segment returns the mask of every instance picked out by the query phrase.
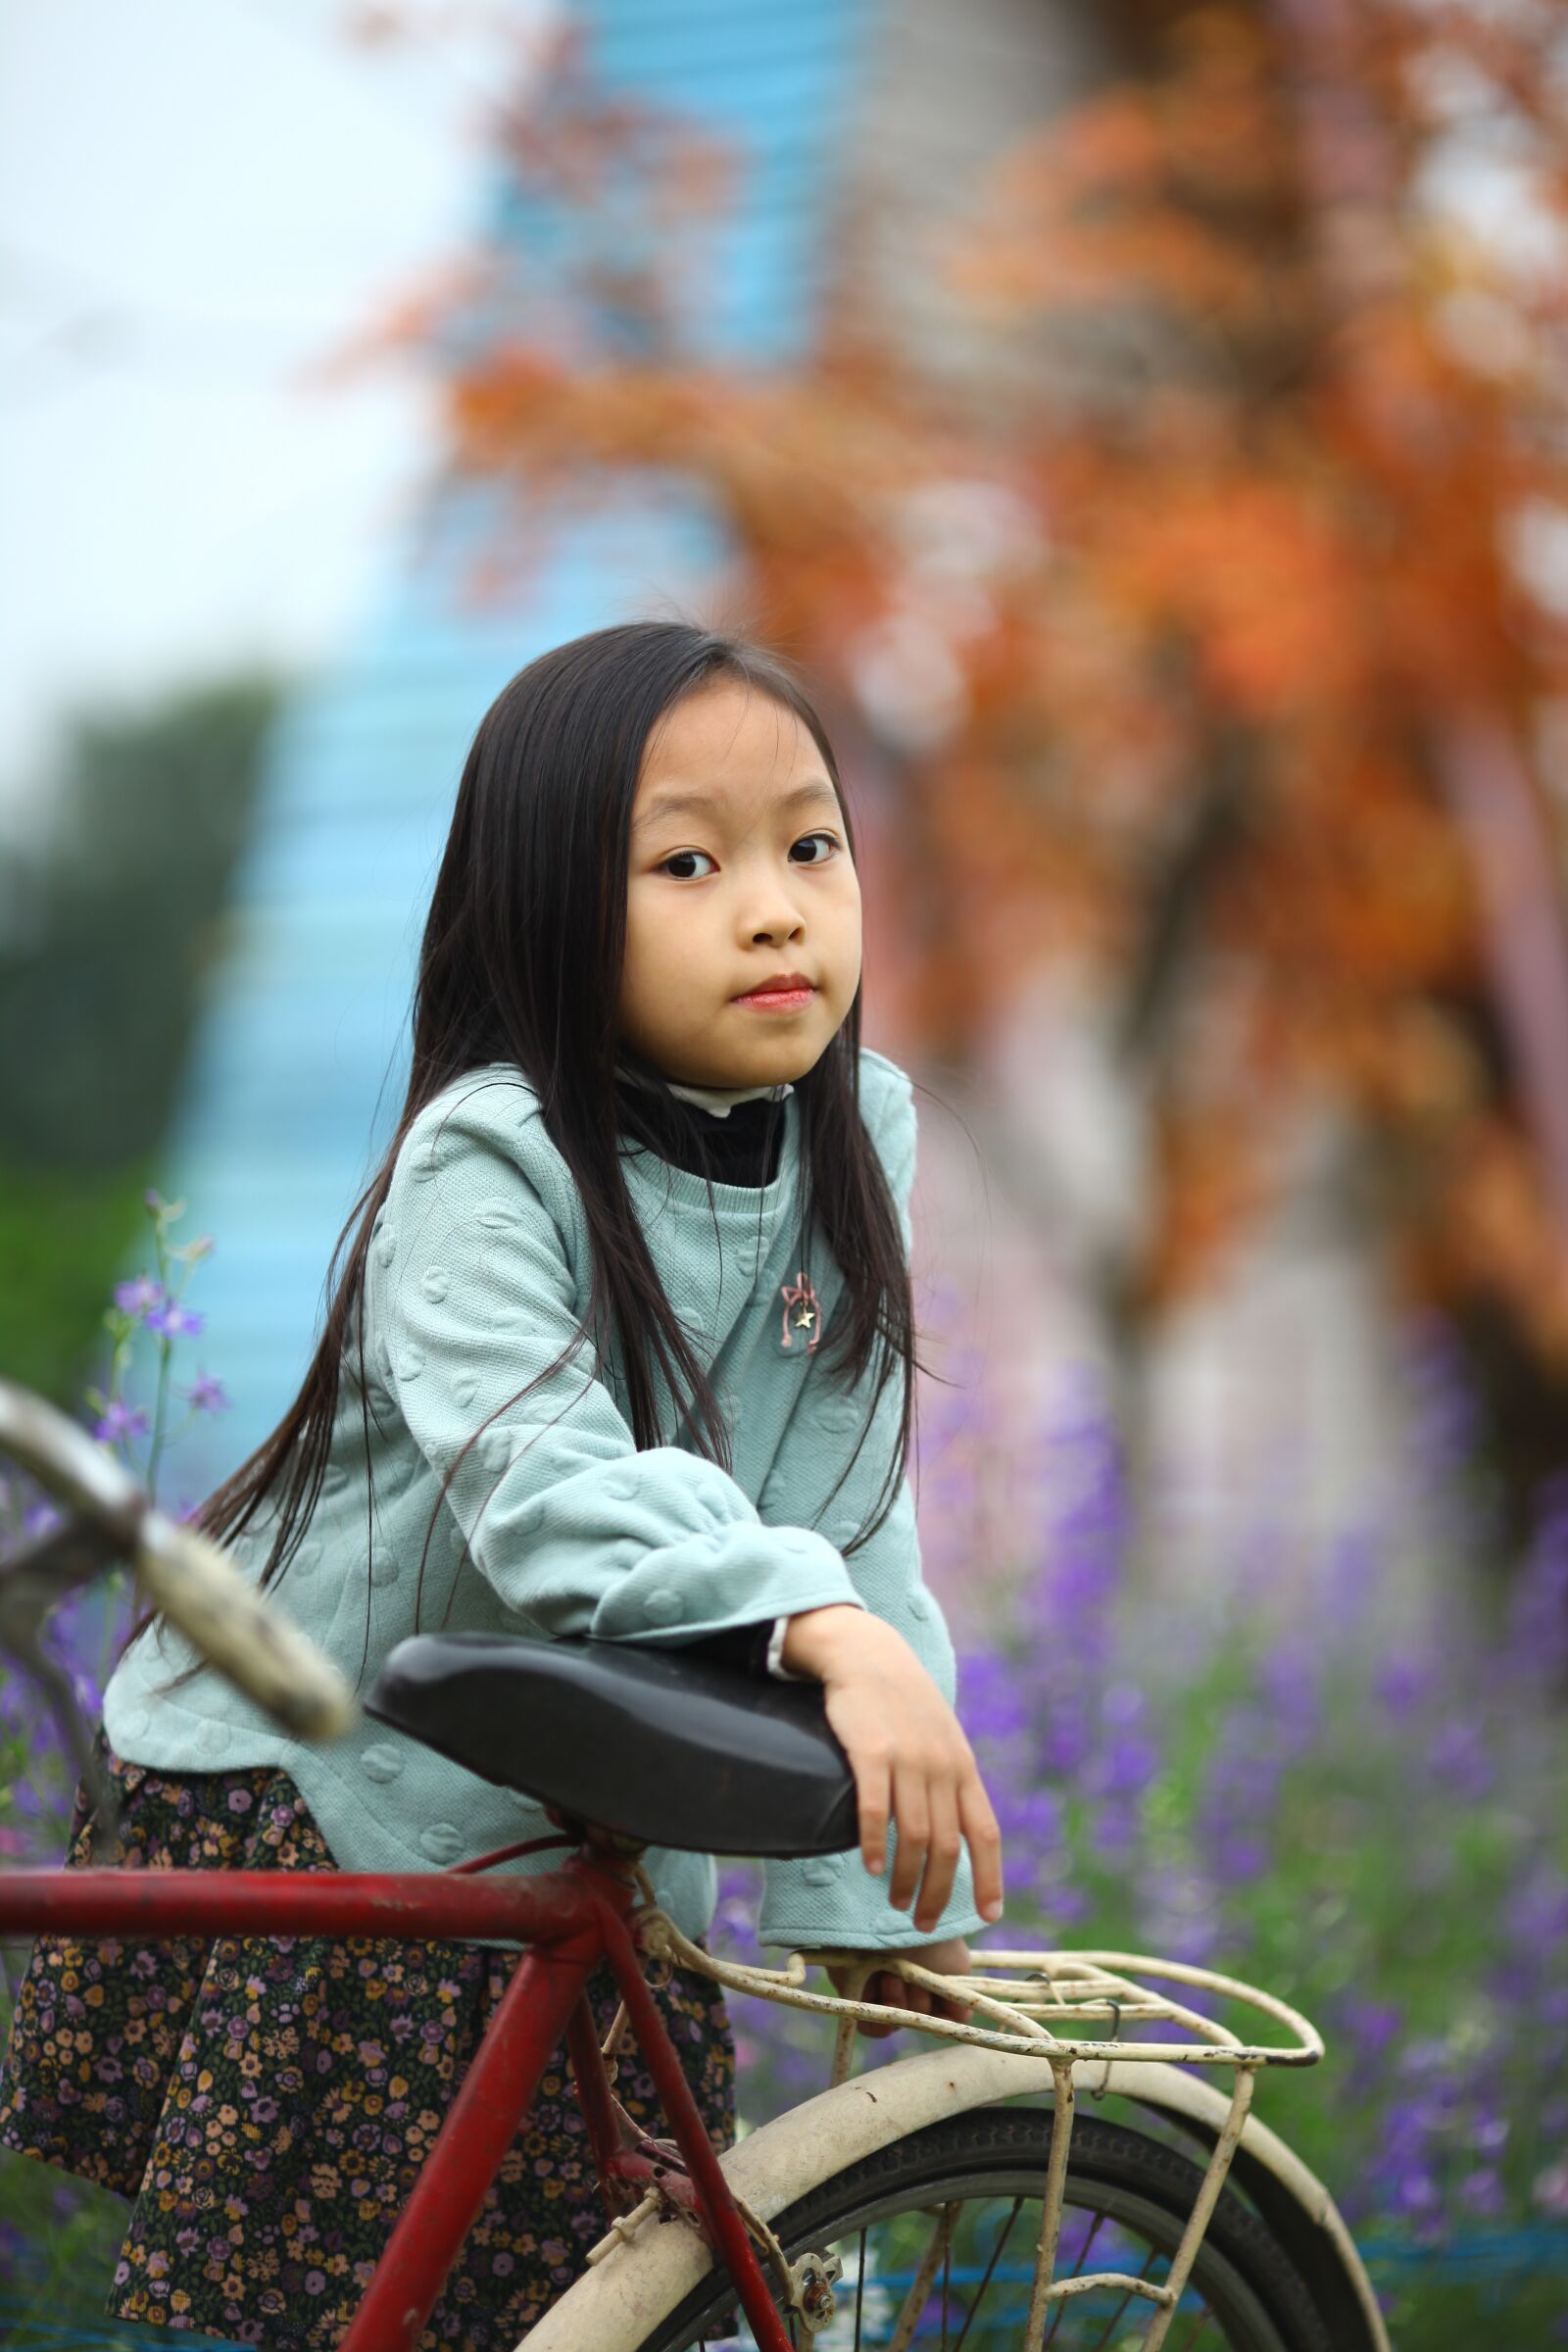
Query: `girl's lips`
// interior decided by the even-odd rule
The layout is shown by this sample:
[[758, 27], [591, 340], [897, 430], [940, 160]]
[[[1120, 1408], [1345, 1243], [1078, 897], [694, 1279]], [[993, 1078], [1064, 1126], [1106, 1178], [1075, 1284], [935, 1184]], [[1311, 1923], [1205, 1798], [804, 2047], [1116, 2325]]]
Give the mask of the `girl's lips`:
[[782, 991], [759, 992], [738, 997], [734, 1002], [742, 1005], [768, 1011], [786, 1011], [805, 1007], [812, 999], [815, 992], [811, 987]]

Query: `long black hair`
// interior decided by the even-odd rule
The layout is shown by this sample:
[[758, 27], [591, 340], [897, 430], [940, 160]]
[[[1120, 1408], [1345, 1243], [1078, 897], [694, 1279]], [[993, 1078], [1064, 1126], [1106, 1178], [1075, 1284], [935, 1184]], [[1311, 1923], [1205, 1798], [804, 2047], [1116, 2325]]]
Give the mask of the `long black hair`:
[[[662, 719], [684, 697], [714, 681], [733, 680], [770, 697], [809, 729], [837, 794], [852, 858], [856, 841], [828, 735], [791, 663], [748, 638], [678, 619], [639, 619], [589, 632], [544, 653], [513, 677], [483, 715], [466, 760], [422, 940], [413, 1008], [412, 1063], [406, 1099], [383, 1159], [352, 1209], [331, 1254], [322, 1333], [297, 1396], [265, 1442], [196, 1510], [194, 1523], [219, 1542], [266, 1522], [271, 1539], [261, 1586], [280, 1575], [303, 1536], [320, 1491], [345, 1376], [358, 1400], [368, 1465], [370, 1402], [365, 1377], [365, 1267], [372, 1231], [401, 1147], [418, 1113], [455, 1081], [496, 1062], [514, 1064], [536, 1092], [547, 1130], [576, 1182], [591, 1237], [593, 1269], [588, 1313], [542, 1381], [572, 1357], [585, 1333], [618, 1333], [631, 1426], [638, 1449], [660, 1445], [653, 1367], [656, 1359], [697, 1449], [728, 1471], [731, 1437], [705, 1374], [662, 1289], [625, 1183], [618, 1134], [637, 1123], [636, 1088], [617, 1084], [617, 1068], [667, 1083], [617, 1038], [631, 817], [646, 745]], [[802, 1239], [820, 1233], [845, 1279], [846, 1300], [821, 1350], [821, 1369], [850, 1389], [875, 1364], [867, 1420], [900, 1366], [903, 1391], [897, 1442], [875, 1516], [839, 1549], [858, 1550], [887, 1518], [908, 1462], [917, 1369], [911, 1290], [895, 1202], [859, 1109], [860, 991], [819, 1061], [794, 1085], [801, 1119]]]

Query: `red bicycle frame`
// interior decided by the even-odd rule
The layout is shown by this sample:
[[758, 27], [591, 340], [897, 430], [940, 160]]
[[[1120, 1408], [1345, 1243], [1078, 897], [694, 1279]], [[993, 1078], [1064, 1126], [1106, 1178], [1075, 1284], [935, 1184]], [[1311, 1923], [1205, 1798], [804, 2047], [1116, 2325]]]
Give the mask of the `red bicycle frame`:
[[[35, 1934], [52, 1930], [131, 1939], [242, 1935], [469, 1939], [502, 1936], [526, 1944], [340, 2345], [340, 2352], [413, 2352], [506, 2152], [532, 2103], [543, 2073], [564, 2034], [609, 2218], [628, 2210], [653, 2186], [694, 2215], [731, 2276], [760, 2352], [790, 2352], [789, 2340], [663, 2022], [646, 1984], [627, 1918], [638, 1899], [635, 1884], [614, 1859], [580, 1845], [560, 1870], [528, 1878], [484, 1879], [475, 1873], [541, 1844], [577, 1842], [565, 1838], [503, 1849], [448, 1872], [389, 1875], [69, 1868], [0, 1873], [0, 1933]], [[599, 1959], [608, 1957], [676, 2144], [629, 2137], [615, 2108], [585, 1984]]]

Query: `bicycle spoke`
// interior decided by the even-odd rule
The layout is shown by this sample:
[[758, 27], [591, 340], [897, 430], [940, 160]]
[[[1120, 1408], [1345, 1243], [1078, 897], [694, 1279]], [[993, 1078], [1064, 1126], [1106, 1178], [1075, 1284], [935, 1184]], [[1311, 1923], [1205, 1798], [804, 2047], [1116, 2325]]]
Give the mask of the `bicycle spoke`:
[[935, 2277], [937, 2265], [947, 2240], [951, 2238], [953, 2206], [945, 2205], [937, 2208], [936, 2225], [911, 2283], [887, 2352], [907, 2352]]
[[[1103, 2352], [1110, 2340], [1112, 2328], [1118, 2324], [1132, 2298], [1132, 2289], [1128, 2288], [1108, 2320], [1104, 2328], [1094, 2346], [1087, 2348], [1087, 2352]], [[1146, 2279], [1151, 2266], [1156, 2257], [1157, 2249], [1151, 2247], [1136, 2277], [1142, 2281]]]
[[[783, 2242], [795, 2261], [808, 2248], [830, 2248], [843, 2264], [831, 2329], [814, 2337], [800, 2313], [785, 2310], [785, 2340], [799, 2352], [1004, 2352], [1017, 2341], [1035, 2272], [1024, 2208], [1038, 2215], [1045, 2149], [1032, 2118], [953, 2129], [954, 2155], [941, 2170], [927, 2158], [903, 2189], [871, 2170], [847, 2181], [836, 2212], [822, 2201], [793, 2217]], [[1155, 2312], [1138, 2309], [1168, 2272], [1184, 2229], [1185, 2179], [1160, 2148], [1142, 2177], [1123, 2153], [1131, 2134], [1103, 2127], [1092, 2146], [1102, 2178], [1069, 2177], [1054, 2284], [1078, 2290], [1056, 2295], [1047, 2313], [1041, 2352], [1118, 2352], [1143, 2339]], [[1169, 2352], [1280, 2352], [1298, 2340], [1290, 2326], [1290, 2275], [1282, 2267], [1274, 2276], [1282, 2294], [1259, 2314], [1226, 2250], [1200, 2253], [1179, 2308], [1167, 2312]], [[696, 2328], [660, 2341], [659, 2352], [691, 2352]], [[999, 2163], [996, 2150], [1004, 2129], [1018, 2155]], [[1251, 2225], [1240, 2247], [1250, 2256], [1258, 2239]], [[693, 2319], [711, 2329], [713, 2306]], [[744, 2328], [738, 2352], [757, 2352]], [[1261, 2271], [1255, 2292], [1275, 2287]], [[1126, 2162], [1126, 2180], [1118, 2179], [1112, 2159]]]
[[[1069, 2277], [1076, 2278], [1082, 2275], [1092, 2246], [1102, 2225], [1106, 2218], [1103, 2212], [1097, 2211]], [[1042, 2352], [1049, 2352], [1049, 2348], [1054, 2341], [1067, 2306], [1067, 2299], [1058, 2299], [1043, 2342]]]
[[[991, 2256], [974, 2300], [966, 2316], [954, 2352], [962, 2352], [974, 2318], [984, 2299], [985, 2293], [1022, 2205], [1023, 2198], [1019, 2196], [1014, 2198], [1010, 2214]], [[858, 2323], [855, 2352], [859, 2352], [859, 2335]], [[864, 2233], [862, 2230], [862, 2256]]]
[[[955, 2258], [955, 2243], [962, 2216], [976, 2200], [964, 2199], [934, 2209], [934, 2227], [911, 2273], [901, 2261], [893, 2265], [907, 2284], [892, 2333], [869, 2345], [864, 2334], [868, 2263], [868, 2229], [863, 2225], [857, 2233], [858, 2257], [855, 2291], [853, 2352], [918, 2352], [924, 2337], [919, 2319], [933, 2295], [939, 2263], [942, 2275], [941, 2340], [930, 2352], [966, 2352], [1010, 2239], [1026, 2197], [1022, 2193], [1012, 2196], [971, 2294], [962, 2284], [967, 2257]], [[1076, 2352], [1107, 2352], [1134, 2297], [1132, 2288], [1123, 2289], [1091, 2345], [1082, 2331], [1092, 2326], [1108, 2288], [1094, 2296], [1057, 2299], [1043, 2343], [1043, 2352], [1071, 2336]], [[1079, 2208], [1078, 2217], [1088, 2225], [1064, 2278], [1078, 2278], [1090, 2271], [1097, 2242], [1111, 2218], [1104, 2210]], [[1172, 2352], [1197, 2352], [1215, 2317], [1206, 2300]], [[1162, 2250], [1151, 2246], [1144, 2255], [1137, 2277], [1147, 2280]], [[1125, 2270], [1132, 2259], [1110, 2246], [1104, 2256], [1112, 2268]], [[797, 2343], [797, 2316], [789, 2315], [792, 2347]], [[977, 2241], [985, 2233], [982, 2222], [973, 2234]]]
[[1193, 2348], [1205, 2330], [1212, 2314], [1206, 2301], [1196, 2317], [1195, 2327], [1185, 2339], [1179, 2352], [1193, 2352]]

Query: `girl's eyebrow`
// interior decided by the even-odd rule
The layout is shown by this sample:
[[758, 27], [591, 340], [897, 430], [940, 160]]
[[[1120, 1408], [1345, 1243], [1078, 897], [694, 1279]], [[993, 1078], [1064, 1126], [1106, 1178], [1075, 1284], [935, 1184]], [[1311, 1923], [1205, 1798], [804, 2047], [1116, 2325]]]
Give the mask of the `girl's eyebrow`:
[[[656, 795], [636, 819], [634, 830], [644, 831], [673, 814], [711, 814], [719, 805], [715, 796], [699, 792], [668, 790]], [[776, 808], [786, 811], [826, 802], [836, 812], [838, 805], [837, 797], [827, 780], [818, 778], [803, 783], [778, 796]]]

